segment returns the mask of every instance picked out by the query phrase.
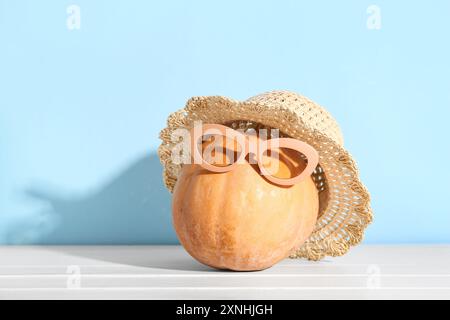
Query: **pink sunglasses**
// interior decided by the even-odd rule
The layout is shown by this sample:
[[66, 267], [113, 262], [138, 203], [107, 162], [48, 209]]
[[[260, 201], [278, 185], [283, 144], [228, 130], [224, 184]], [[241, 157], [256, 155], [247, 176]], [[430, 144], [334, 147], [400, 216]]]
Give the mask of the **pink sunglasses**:
[[[278, 138], [267, 140], [263, 143], [259, 144], [258, 151], [253, 153], [252, 149], [255, 137], [246, 135], [226, 126], [217, 124], [202, 124], [191, 129], [191, 137], [195, 137], [191, 141], [191, 154], [195, 163], [200, 165], [205, 169], [214, 172], [221, 173], [230, 171], [234, 169], [236, 165], [243, 162], [249, 153], [254, 154], [261, 173], [266, 179], [273, 183], [284, 186], [291, 186], [301, 181], [313, 173], [318, 163], [319, 159], [318, 153], [313, 147], [306, 143], [296, 139], [290, 138]], [[269, 172], [262, 162], [264, 153], [274, 150], [279, 148], [291, 149], [300, 153], [307, 159], [307, 164], [303, 171], [296, 176], [286, 179], [277, 177]], [[230, 164], [222, 166], [211, 164], [202, 156], [202, 144], [204, 136], [220, 136], [238, 143], [241, 151], [237, 153], [237, 160]]]

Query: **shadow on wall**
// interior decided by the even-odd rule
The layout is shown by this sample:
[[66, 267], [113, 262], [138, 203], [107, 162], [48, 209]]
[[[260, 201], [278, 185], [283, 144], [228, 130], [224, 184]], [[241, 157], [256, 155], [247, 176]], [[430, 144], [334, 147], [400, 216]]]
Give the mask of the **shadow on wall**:
[[32, 198], [47, 202], [50, 210], [44, 214], [52, 222], [52, 227], [32, 242], [42, 244], [177, 244], [178, 242], [172, 226], [171, 213], [171, 195], [164, 186], [162, 180], [162, 167], [155, 152], [144, 157], [136, 162], [110, 182], [92, 194], [78, 199], [68, 199], [37, 189], [31, 189], [26, 191]]

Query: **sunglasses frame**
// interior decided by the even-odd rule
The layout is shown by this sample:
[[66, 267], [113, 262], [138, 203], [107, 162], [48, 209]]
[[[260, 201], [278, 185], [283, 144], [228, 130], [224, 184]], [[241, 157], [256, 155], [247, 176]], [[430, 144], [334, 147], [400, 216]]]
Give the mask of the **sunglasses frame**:
[[[218, 124], [203, 124], [195, 126], [191, 129], [191, 147], [194, 163], [201, 165], [205, 169], [212, 172], [221, 173], [227, 172], [233, 170], [241, 161], [245, 161], [245, 157], [251, 152], [250, 145], [255, 137], [246, 135], [226, 126]], [[258, 166], [262, 175], [270, 182], [283, 186], [291, 186], [302, 181], [313, 173], [319, 161], [319, 154], [311, 145], [299, 140], [291, 138], [275, 138], [266, 140], [263, 148], [258, 148], [258, 152], [255, 154]], [[263, 154], [272, 148], [285, 148], [297, 151], [303, 154], [307, 160], [307, 164], [304, 170], [297, 176], [285, 179], [276, 177], [270, 174], [261, 163]], [[220, 135], [238, 142], [242, 148], [235, 162], [227, 166], [215, 166], [205, 161], [199, 149], [199, 139], [206, 135]]]

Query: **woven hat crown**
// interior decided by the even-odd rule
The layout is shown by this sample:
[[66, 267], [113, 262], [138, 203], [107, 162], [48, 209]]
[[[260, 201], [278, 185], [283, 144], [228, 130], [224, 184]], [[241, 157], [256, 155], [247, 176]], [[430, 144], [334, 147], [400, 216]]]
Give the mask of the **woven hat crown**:
[[336, 143], [341, 146], [343, 145], [343, 136], [339, 125], [329, 112], [319, 105], [305, 97], [293, 92], [285, 91], [271, 91], [252, 97], [245, 101], [246, 102], [261, 105], [273, 110], [282, 109], [287, 109], [295, 113], [303, 126], [313, 131], [318, 131], [332, 140]]

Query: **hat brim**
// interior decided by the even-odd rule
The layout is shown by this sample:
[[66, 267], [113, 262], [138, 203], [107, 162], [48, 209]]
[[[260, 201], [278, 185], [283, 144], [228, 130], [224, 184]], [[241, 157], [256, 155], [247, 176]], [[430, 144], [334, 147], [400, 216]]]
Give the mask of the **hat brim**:
[[321, 204], [321, 210], [314, 230], [306, 242], [292, 253], [290, 257], [302, 257], [314, 260], [318, 260], [326, 256], [339, 256], [345, 254], [351, 246], [358, 244], [362, 239], [365, 228], [372, 220], [372, 215], [369, 193], [359, 179], [358, 169], [351, 155], [337, 142], [319, 130], [311, 128], [301, 116], [294, 110], [283, 105], [268, 107], [259, 103], [248, 101], [241, 102], [220, 96], [211, 96], [207, 97], [194, 97], [189, 100], [184, 108], [170, 115], [167, 122], [167, 127], [161, 131], [160, 136], [162, 142], [158, 150], [159, 157], [164, 167], [163, 176], [164, 182], [168, 189], [172, 192], [182, 165], [172, 163], [171, 157], [172, 149], [176, 143], [171, 140], [172, 133], [179, 128], [192, 128], [194, 121], [200, 120], [205, 123], [214, 123], [223, 124], [243, 120], [254, 122], [272, 128], [278, 128], [280, 132], [290, 137], [307, 142], [317, 150], [320, 158], [319, 163], [325, 175], [325, 179], [322, 183], [324, 192], [320, 198]]

